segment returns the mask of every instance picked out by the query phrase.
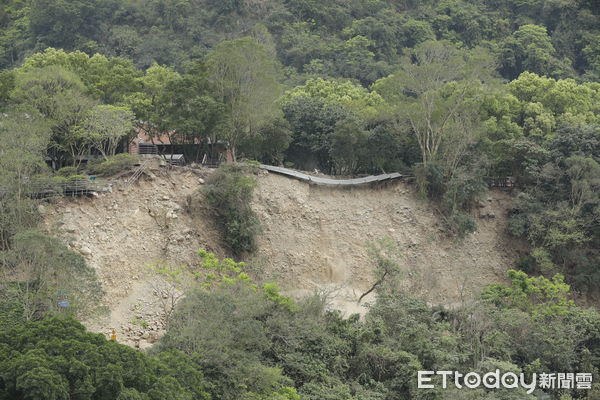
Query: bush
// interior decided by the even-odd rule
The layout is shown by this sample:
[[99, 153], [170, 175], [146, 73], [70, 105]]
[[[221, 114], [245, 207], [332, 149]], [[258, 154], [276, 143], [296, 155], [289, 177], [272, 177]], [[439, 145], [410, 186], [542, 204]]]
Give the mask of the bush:
[[255, 237], [259, 229], [259, 222], [257, 217], [250, 206], [253, 192], [256, 185], [255, 179], [246, 174], [256, 169], [252, 166], [237, 164], [223, 166], [214, 173], [207, 184], [203, 189], [203, 194], [206, 200], [215, 212], [224, 231], [224, 239], [236, 255], [254, 251], [256, 246]]
[[460, 238], [463, 238], [469, 234], [474, 232], [478, 229], [475, 220], [471, 215], [464, 213], [456, 212], [458, 213], [453, 214], [446, 219], [446, 223], [448, 227], [454, 234]]
[[98, 164], [96, 163], [91, 163], [88, 167], [89, 173], [104, 176], [111, 176], [116, 174], [120, 172], [126, 171], [132, 169], [139, 161], [137, 157], [133, 155], [124, 153], [107, 158], [109, 159]]
[[[15, 235], [13, 242], [13, 249], [3, 253], [0, 263], [7, 271], [18, 271], [18, 278], [14, 278], [10, 275], [0, 276], [0, 302], [5, 304], [12, 303], [20, 312], [13, 315], [24, 320], [40, 319], [50, 314], [67, 313], [81, 317], [92, 316], [103, 311], [100, 302], [104, 294], [98, 281], [95, 270], [87, 265], [83, 256], [71, 250], [59, 240], [34, 230], [29, 230]], [[58, 308], [58, 300], [68, 300], [69, 304], [67, 309]]]
[[69, 176], [77, 174], [78, 170], [77, 171], [77, 167], [71, 166], [67, 166], [69, 167], [64, 167], [60, 169], [57, 171], [57, 175], [63, 177], [69, 177]]
[[464, 167], [457, 168], [452, 175], [447, 176], [441, 166], [434, 164], [430, 164], [426, 166], [418, 165], [415, 169], [415, 175], [418, 187], [422, 195], [435, 202], [444, 218], [446, 226], [450, 232], [461, 238], [475, 231], [477, 227], [474, 219], [468, 213], [477, 203], [480, 198], [487, 190], [487, 186], [481, 175], [468, 170]]

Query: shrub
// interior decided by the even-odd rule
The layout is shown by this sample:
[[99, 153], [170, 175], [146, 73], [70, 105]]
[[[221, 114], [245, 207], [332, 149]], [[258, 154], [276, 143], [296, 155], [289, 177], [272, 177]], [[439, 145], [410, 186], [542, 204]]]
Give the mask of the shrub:
[[132, 169], [138, 162], [138, 158], [132, 154], [123, 153], [107, 158], [109, 159], [98, 164], [94, 163], [90, 164], [88, 168], [89, 172], [93, 174], [104, 176], [111, 176], [116, 174], [120, 172], [126, 171]]
[[[30, 230], [16, 234], [13, 240], [13, 248], [1, 255], [0, 265], [4, 267], [6, 271], [18, 271], [19, 275], [17, 279], [8, 275], [4, 275], [0, 269], [0, 302], [6, 304], [7, 299], [20, 311], [12, 316], [25, 320], [31, 320], [40, 319], [50, 314], [67, 313], [80, 317], [91, 316], [103, 311], [100, 305], [100, 301], [104, 295], [94, 269], [87, 265], [83, 256], [71, 250], [59, 240], [34, 230]], [[61, 309], [58, 305], [58, 300], [68, 300], [69, 304], [68, 309]]]
[[450, 231], [460, 238], [463, 238], [469, 234], [475, 232], [477, 229], [477, 225], [474, 219], [471, 215], [465, 213], [457, 212], [448, 217], [446, 220], [446, 224]]
[[224, 231], [224, 239], [236, 255], [254, 251], [256, 246], [255, 239], [256, 234], [259, 230], [259, 224], [257, 216], [250, 207], [253, 191], [256, 185], [255, 179], [246, 174], [256, 169], [252, 166], [237, 164], [223, 166], [213, 174], [208, 183], [203, 189], [203, 194], [206, 200], [215, 212]]
[[427, 166], [419, 165], [415, 168], [415, 175], [419, 191], [425, 197], [435, 202], [444, 219], [448, 231], [461, 238], [475, 231], [477, 227], [474, 219], [468, 213], [477, 203], [480, 198], [487, 190], [487, 186], [481, 174], [470, 171], [464, 167], [459, 167], [449, 176], [439, 164], [428, 164]]
[[67, 166], [69, 167], [64, 167], [60, 169], [57, 171], [57, 175], [63, 177], [69, 177], [69, 176], [77, 174], [77, 167], [71, 166]]
[[206, 389], [207, 381], [199, 367], [193, 363], [192, 357], [175, 350], [171, 350], [152, 357], [129, 347], [106, 339], [100, 334], [86, 332], [84, 326], [74, 320], [62, 316], [11, 326], [0, 325], [0, 399], [103, 399], [134, 400], [165, 399], [208, 400], [210, 396]]

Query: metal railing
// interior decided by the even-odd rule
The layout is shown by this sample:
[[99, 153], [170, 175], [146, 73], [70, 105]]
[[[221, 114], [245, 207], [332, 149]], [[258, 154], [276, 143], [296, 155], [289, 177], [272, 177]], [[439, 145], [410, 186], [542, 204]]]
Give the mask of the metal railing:
[[[108, 190], [108, 183], [102, 180], [77, 178], [79, 179], [68, 179], [64, 181], [54, 181], [50, 179], [30, 182], [25, 182], [21, 184], [21, 190], [24, 195], [34, 198], [44, 198], [88, 195], [94, 192], [102, 192]], [[15, 192], [19, 189], [13, 188], [0, 187], [0, 194]]]
[[393, 173], [370, 176], [360, 178], [344, 179], [338, 179], [324, 178], [310, 175], [294, 170], [286, 168], [266, 165], [260, 165], [260, 168], [269, 171], [292, 177], [300, 180], [312, 183], [319, 184], [343, 186], [348, 185], [359, 185], [368, 183], [379, 182], [390, 180], [403, 178], [403, 175], [399, 173]]

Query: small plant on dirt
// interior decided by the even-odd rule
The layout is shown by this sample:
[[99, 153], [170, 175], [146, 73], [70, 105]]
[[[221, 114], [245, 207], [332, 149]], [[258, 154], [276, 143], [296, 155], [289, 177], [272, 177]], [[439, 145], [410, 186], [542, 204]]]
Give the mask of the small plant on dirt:
[[257, 170], [255, 166], [244, 164], [232, 164], [223, 166], [212, 175], [208, 183], [202, 190], [204, 197], [213, 210], [224, 232], [224, 239], [235, 255], [253, 252], [256, 246], [255, 238], [260, 228], [258, 218], [250, 206], [251, 201], [256, 182], [254, 178], [248, 174]]
[[362, 294], [358, 300], [359, 302], [370, 293], [376, 290], [380, 292], [384, 291], [388, 289], [393, 289], [396, 285], [398, 280], [401, 276], [401, 268], [398, 261], [401, 255], [396, 243], [390, 237], [385, 237], [377, 241], [367, 243], [368, 253], [370, 258], [375, 265], [374, 275], [376, 280], [369, 290]]
[[90, 164], [88, 168], [89, 172], [93, 174], [104, 176], [111, 176], [116, 174], [120, 172], [126, 171], [132, 169], [138, 162], [138, 158], [132, 154], [122, 153], [108, 158], [108, 160], [101, 162], [95, 162]]

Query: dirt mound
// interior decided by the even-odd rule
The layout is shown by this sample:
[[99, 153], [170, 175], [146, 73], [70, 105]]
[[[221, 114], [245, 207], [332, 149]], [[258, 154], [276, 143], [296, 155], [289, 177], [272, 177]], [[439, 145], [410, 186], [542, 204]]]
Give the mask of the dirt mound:
[[[514, 265], [516, 245], [505, 236], [505, 209], [510, 197], [503, 192], [493, 192], [485, 202], [477, 232], [460, 243], [447, 239], [441, 230], [441, 223], [424, 202], [417, 199], [411, 186], [401, 182], [381, 187], [337, 188], [314, 186], [264, 171], [259, 176], [253, 204], [263, 227], [255, 260], [264, 270], [261, 278], [274, 279], [289, 293], [298, 297], [316, 291], [329, 293], [333, 306], [349, 313], [365, 311], [357, 299], [373, 282], [372, 272], [373, 266], [367, 255], [365, 243], [387, 236], [393, 238], [402, 250], [403, 283], [405, 290], [424, 297], [432, 303], [455, 304], [470, 298], [485, 285], [502, 280], [506, 269]], [[148, 272], [148, 266], [160, 262], [172, 265], [194, 262], [197, 249], [204, 248], [221, 256], [225, 255], [218, 230], [210, 218], [187, 213], [188, 197], [200, 187], [210, 170], [168, 169], [154, 168], [133, 185], [126, 185], [126, 177], [115, 181], [110, 192], [93, 198], [63, 199], [44, 210], [47, 231], [58, 236], [86, 257], [90, 265], [95, 268], [106, 292], [105, 304], [111, 311], [105, 318], [85, 322], [91, 330], [108, 334], [115, 328], [118, 341], [143, 348], [154, 342], [164, 329], [162, 305], [164, 295], [159, 277]]]

